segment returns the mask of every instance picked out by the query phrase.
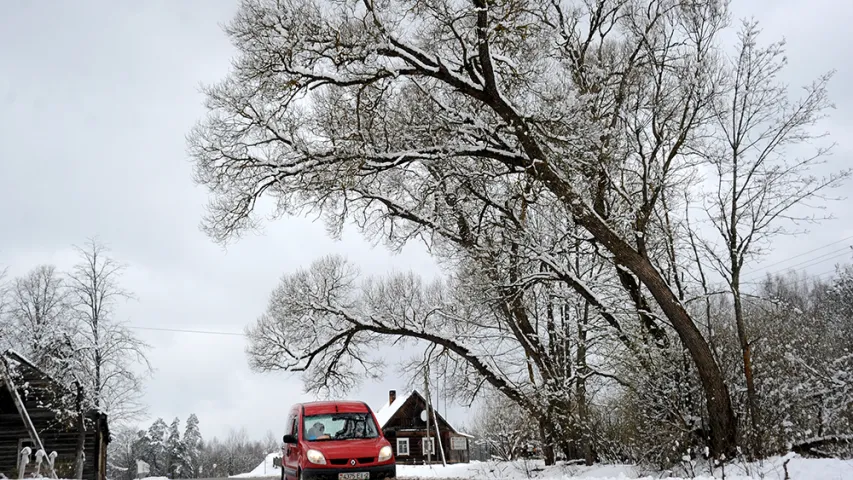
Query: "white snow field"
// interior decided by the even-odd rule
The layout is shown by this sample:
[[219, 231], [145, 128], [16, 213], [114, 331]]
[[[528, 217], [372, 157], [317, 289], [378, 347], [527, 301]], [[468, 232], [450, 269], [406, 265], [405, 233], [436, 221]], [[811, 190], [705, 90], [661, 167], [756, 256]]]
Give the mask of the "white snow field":
[[[445, 466], [437, 465], [397, 465], [397, 474], [400, 479], [487, 480], [565, 480], [584, 479], [617, 480], [633, 479], [642, 480], [662, 479], [677, 480], [684, 479], [705, 480], [726, 478], [732, 480], [785, 480], [783, 464], [788, 459], [787, 469], [791, 480], [853, 480], [853, 460], [827, 459], [807, 459], [794, 454], [789, 454], [783, 457], [774, 457], [759, 463], [726, 465], [725, 472], [717, 467], [713, 475], [704, 467], [697, 465], [694, 474], [653, 471], [629, 465], [596, 465], [591, 467], [558, 465], [545, 468], [542, 461], [488, 462], [475, 462]], [[280, 477], [280, 470], [273, 466], [273, 459], [279, 452], [268, 454], [263, 463], [250, 472], [232, 476], [232, 478]]]
[[273, 477], [280, 477], [281, 473], [279, 468], [273, 465], [273, 458], [282, 454], [279, 452], [274, 452], [269, 454], [268, 454], [263, 462], [250, 472], [240, 474], [231, 476], [230, 478], [248, 478]]

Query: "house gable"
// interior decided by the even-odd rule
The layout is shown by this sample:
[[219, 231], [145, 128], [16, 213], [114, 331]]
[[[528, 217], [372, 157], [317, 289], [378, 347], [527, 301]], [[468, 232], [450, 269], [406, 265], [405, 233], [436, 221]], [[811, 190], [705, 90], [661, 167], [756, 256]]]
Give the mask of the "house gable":
[[427, 407], [426, 399], [417, 391], [398, 397], [393, 389], [389, 394], [389, 400], [375, 414], [386, 437], [390, 442], [398, 463], [419, 464], [428, 461], [454, 463], [466, 462], [470, 460], [467, 438], [472, 437], [458, 431], [436, 411], [431, 410], [428, 419], [430, 428], [422, 417]]
[[[377, 418], [383, 431], [416, 430], [425, 430], [426, 422], [421, 419], [421, 412], [426, 409], [427, 403], [425, 399], [417, 390], [413, 390], [409, 395], [396, 398], [394, 402], [387, 402], [376, 414]], [[434, 418], [431, 414], [429, 420], [431, 428], [435, 428], [435, 421], [437, 418], [439, 430], [452, 432], [453, 434], [468, 436], [459, 432], [443, 418], [438, 411], [433, 410]]]

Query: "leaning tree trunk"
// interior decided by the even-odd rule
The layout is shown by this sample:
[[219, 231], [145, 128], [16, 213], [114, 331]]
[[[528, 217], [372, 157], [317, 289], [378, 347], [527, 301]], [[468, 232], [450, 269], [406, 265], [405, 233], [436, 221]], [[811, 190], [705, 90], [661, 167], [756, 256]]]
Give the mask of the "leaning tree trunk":
[[632, 258], [626, 263], [648, 288], [671, 323], [694, 362], [704, 391], [709, 418], [711, 433], [710, 445], [712, 456], [718, 458], [723, 455], [727, 458], [732, 458], [736, 455], [737, 439], [737, 425], [728, 389], [720, 369], [707, 342], [703, 337], [690, 316], [658, 272], [646, 258]]
[[[722, 455], [731, 458], [735, 457], [737, 444], [737, 425], [728, 388], [718, 365], [707, 342], [678, 298], [656, 268], [646, 256], [635, 250], [617, 234], [599, 217], [579, 203], [575, 204], [568, 203], [578, 222], [585, 228], [613, 254], [616, 265], [630, 270], [649, 291], [678, 335], [683, 345], [689, 352], [696, 366], [705, 396], [711, 432], [710, 447], [712, 456], [718, 458]], [[565, 189], [560, 179], [545, 179], [546, 183], [551, 183]], [[567, 198], [574, 197], [573, 192], [568, 191], [563, 195]]]
[[83, 407], [84, 399], [84, 394], [82, 385], [77, 381], [77, 388], [76, 407], [78, 415], [78, 433], [76, 450], [75, 471], [75, 479], [80, 480], [83, 478], [83, 474], [85, 459], [85, 439], [86, 435], [85, 412]]
[[[647, 256], [637, 251], [608, 225], [606, 221], [589, 206], [564, 178], [545, 161], [541, 160], [533, 165], [520, 165], [542, 182], [558, 197], [571, 213], [576, 223], [585, 229], [603, 246], [614, 255], [614, 260], [618, 268], [627, 268], [646, 287], [669, 321], [695, 363], [705, 396], [711, 432], [710, 447], [712, 456], [718, 458], [722, 455], [732, 459], [737, 452], [737, 424], [728, 389], [721, 370], [715, 359], [707, 342], [678, 298]], [[510, 109], [501, 112], [498, 107], [499, 112], [509, 120], [522, 124], [518, 136], [529, 158], [544, 159], [549, 158], [525, 128], [524, 121], [514, 116]]]

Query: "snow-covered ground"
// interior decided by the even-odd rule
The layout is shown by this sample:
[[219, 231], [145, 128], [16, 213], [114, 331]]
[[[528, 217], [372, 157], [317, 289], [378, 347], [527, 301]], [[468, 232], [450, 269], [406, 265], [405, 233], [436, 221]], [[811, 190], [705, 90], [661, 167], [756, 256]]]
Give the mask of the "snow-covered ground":
[[250, 472], [240, 474], [231, 476], [230, 478], [248, 478], [271, 477], [280, 477], [281, 473], [279, 468], [273, 465], [273, 461], [274, 457], [281, 455], [281, 452], [274, 452], [269, 454], [268, 454], [263, 462]]
[[[629, 465], [597, 465], [592, 467], [559, 465], [546, 468], [541, 461], [518, 462], [475, 462], [445, 466], [397, 465], [397, 474], [399, 478], [416, 479], [515, 480], [527, 480], [532, 479], [551, 480], [596, 479], [603, 480], [650, 479], [686, 479], [705, 480], [723, 478], [723, 470], [717, 469], [712, 476], [708, 469], [697, 466], [694, 475], [683, 473], [652, 471]], [[790, 453], [787, 457], [775, 457], [760, 463], [726, 465], [725, 478], [732, 480], [785, 480], [785, 473], [782, 466], [785, 460], [790, 459], [787, 467], [791, 480], [853, 480], [853, 460], [825, 459], [806, 459]], [[278, 453], [268, 455], [263, 463], [250, 472], [236, 475], [230, 478], [280, 477], [280, 470], [272, 465], [272, 460]]]

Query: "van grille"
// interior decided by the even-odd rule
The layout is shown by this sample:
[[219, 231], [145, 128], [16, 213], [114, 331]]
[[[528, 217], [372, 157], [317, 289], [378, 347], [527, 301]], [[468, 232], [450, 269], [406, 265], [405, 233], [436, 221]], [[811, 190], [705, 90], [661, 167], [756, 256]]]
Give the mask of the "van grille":
[[[350, 459], [343, 459], [337, 458], [339, 459], [329, 459], [330, 465], [347, 465]], [[366, 464], [375, 462], [375, 457], [360, 457], [356, 459], [357, 463], [362, 464]]]

